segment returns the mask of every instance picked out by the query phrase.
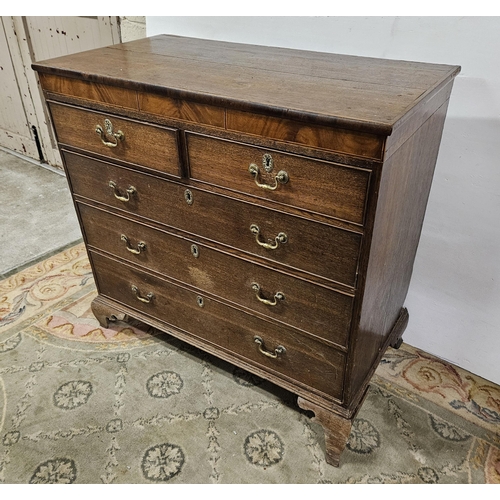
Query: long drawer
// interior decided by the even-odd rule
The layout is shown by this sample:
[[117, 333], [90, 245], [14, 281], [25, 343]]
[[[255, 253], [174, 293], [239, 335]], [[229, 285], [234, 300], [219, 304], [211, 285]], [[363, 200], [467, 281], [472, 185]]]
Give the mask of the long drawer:
[[[51, 102], [50, 109], [55, 126], [57, 136], [59, 143], [84, 149], [88, 151], [102, 155], [114, 160], [119, 160], [143, 166], [169, 174], [176, 177], [180, 177], [180, 163], [178, 151], [178, 132], [174, 129], [148, 124], [103, 113]], [[95, 132], [100, 129], [100, 133]]]
[[256, 366], [263, 367], [269, 372], [296, 382], [312, 390], [337, 399], [341, 398], [343, 378], [345, 366], [345, 355], [338, 351], [284, 326], [279, 327], [242, 311], [196, 293], [124, 264], [90, 251], [90, 256], [94, 267], [99, 293], [171, 326], [181, 330], [210, 344], [213, 349], [235, 355]]
[[250, 311], [259, 313], [342, 346], [346, 347], [352, 311], [353, 297], [288, 275], [211, 248], [196, 241], [180, 237], [83, 204], [78, 202], [78, 207], [88, 245], [169, 277], [244, 307]]
[[85, 197], [135, 215], [154, 220], [160, 223], [268, 260], [272, 262], [310, 273], [351, 287], [355, 284], [361, 238], [359, 234], [259, 206], [191, 187], [66, 151], [62, 151], [73, 192], [77, 195]]
[[192, 133], [186, 133], [187, 148], [191, 178], [274, 201], [279, 203], [313, 211], [354, 223], [363, 224], [370, 171], [303, 157], [235, 142]]

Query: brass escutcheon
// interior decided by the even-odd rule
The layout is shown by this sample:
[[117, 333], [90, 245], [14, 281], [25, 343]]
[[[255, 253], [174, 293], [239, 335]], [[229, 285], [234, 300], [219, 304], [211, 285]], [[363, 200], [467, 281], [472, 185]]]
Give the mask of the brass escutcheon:
[[[106, 118], [104, 121], [104, 129], [99, 124], [95, 126], [95, 131], [99, 136], [102, 143], [108, 147], [114, 148], [118, 145], [120, 141], [124, 141], [125, 137], [124, 133], [120, 130], [113, 132], [113, 126], [110, 120]], [[109, 140], [111, 137], [112, 141]]]
[[192, 244], [191, 247], [191, 251], [192, 255], [196, 258], [198, 258], [200, 254], [199, 249], [199, 248], [196, 244]]
[[186, 189], [184, 193], [184, 198], [188, 205], [192, 205], [194, 200], [193, 194], [192, 194], [191, 190], [187, 189]]
[[265, 171], [269, 173], [273, 171], [274, 165], [274, 161], [270, 153], [265, 153], [263, 156], [262, 160], [262, 164]]

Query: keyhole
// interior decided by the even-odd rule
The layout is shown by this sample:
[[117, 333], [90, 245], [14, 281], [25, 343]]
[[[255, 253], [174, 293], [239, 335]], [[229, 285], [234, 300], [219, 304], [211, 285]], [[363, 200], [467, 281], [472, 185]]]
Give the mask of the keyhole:
[[199, 249], [197, 245], [193, 244], [192, 246], [191, 244], [191, 249], [192, 255], [196, 258], [200, 257], [199, 256]]
[[199, 307], [203, 307], [204, 305], [204, 301], [203, 297], [199, 296], [198, 295], [196, 300]]
[[185, 200], [186, 201], [188, 205], [192, 205], [193, 201], [193, 196], [192, 192], [188, 189], [186, 189], [184, 194]]
[[273, 159], [271, 155], [266, 153], [266, 154], [263, 155], [263, 166], [266, 172], [270, 173], [273, 169]]

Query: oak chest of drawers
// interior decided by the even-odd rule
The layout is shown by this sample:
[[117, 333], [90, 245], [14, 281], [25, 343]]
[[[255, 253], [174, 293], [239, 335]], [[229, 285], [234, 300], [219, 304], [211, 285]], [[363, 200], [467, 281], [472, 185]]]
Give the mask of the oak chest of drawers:
[[336, 466], [370, 379], [386, 348], [399, 344], [409, 316], [404, 307], [453, 81], [460, 67], [384, 60], [226, 43], [164, 35], [35, 63], [48, 105], [98, 289], [92, 309], [102, 325], [121, 314], [137, 318], [298, 394], [298, 406], [312, 411], [325, 430], [327, 461]]

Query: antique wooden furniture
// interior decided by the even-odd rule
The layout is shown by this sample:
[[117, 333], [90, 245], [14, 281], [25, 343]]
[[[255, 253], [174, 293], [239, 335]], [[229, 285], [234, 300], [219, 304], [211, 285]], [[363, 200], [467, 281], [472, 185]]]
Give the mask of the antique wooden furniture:
[[99, 292], [92, 309], [102, 325], [121, 314], [136, 318], [298, 394], [298, 406], [312, 411], [325, 430], [327, 461], [336, 466], [374, 371], [388, 345], [398, 346], [409, 317], [403, 304], [410, 280], [451, 89], [460, 67], [366, 58], [227, 43], [170, 36], [158, 36], [33, 64], [44, 90]]

